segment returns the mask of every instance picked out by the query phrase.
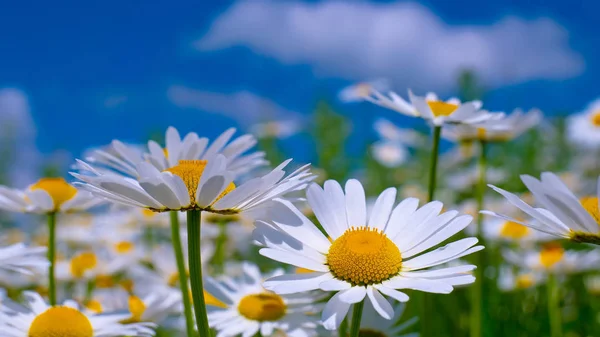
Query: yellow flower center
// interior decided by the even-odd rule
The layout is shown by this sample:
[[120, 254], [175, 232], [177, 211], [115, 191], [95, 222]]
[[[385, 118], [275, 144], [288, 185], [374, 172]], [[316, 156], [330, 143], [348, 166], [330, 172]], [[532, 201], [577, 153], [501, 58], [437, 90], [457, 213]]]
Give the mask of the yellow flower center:
[[80, 278], [84, 276], [85, 272], [96, 267], [97, 263], [97, 259], [94, 253], [90, 252], [85, 252], [80, 254], [73, 257], [70, 263], [70, 270], [72, 275], [77, 278]]
[[598, 205], [599, 201], [597, 197], [583, 197], [580, 201], [583, 207], [592, 217], [600, 226], [600, 211]]
[[134, 245], [132, 242], [128, 241], [121, 241], [121, 242], [116, 243], [114, 247], [116, 252], [120, 254], [126, 254], [132, 251], [134, 247]]
[[157, 214], [153, 211], [148, 209], [143, 209], [141, 210], [143, 217], [147, 218], [151, 218], [155, 216]]
[[119, 286], [120, 286], [126, 291], [130, 293], [132, 293], [134, 289], [135, 285], [134, 281], [131, 279], [124, 279], [119, 282]]
[[527, 236], [529, 232], [529, 228], [518, 223], [510, 221], [506, 221], [503, 225], [500, 231], [500, 235], [507, 238], [514, 239], [519, 239]]
[[[165, 170], [181, 178], [188, 190], [191, 205], [196, 205], [196, 192], [203, 172], [206, 166], [207, 162], [206, 160], [180, 160], [178, 165]], [[220, 195], [214, 200], [217, 201], [236, 188], [234, 183], [230, 183]]]
[[434, 116], [434, 117], [449, 116], [458, 109], [458, 105], [444, 102], [442, 101], [426, 101], [429, 106]]
[[58, 210], [63, 203], [71, 199], [75, 196], [77, 192], [76, 188], [69, 184], [62, 178], [42, 178], [37, 182], [30, 186], [30, 190], [44, 190], [52, 198], [54, 205], [54, 210]]
[[367, 285], [380, 283], [398, 274], [401, 268], [402, 261], [401, 254], [398, 248], [384, 233], [379, 230], [368, 227], [352, 227], [334, 241], [331, 246], [327, 255], [327, 263], [331, 272], [336, 278], [349, 282], [354, 285]]
[[591, 123], [596, 127], [600, 127], [600, 110], [596, 110], [591, 116]]
[[516, 277], [515, 284], [516, 288], [520, 289], [524, 289], [532, 287], [534, 284], [534, 280], [532, 276], [528, 274], [523, 274]]
[[360, 329], [359, 332], [358, 336], [361, 337], [387, 337], [387, 335], [380, 331], [369, 329]]
[[204, 291], [204, 296], [206, 305], [209, 305], [222, 308], [227, 308], [227, 305], [208, 292], [206, 291]]
[[97, 314], [98, 314], [102, 313], [103, 309], [103, 308], [100, 302], [96, 300], [91, 300], [85, 305], [87, 309]]
[[61, 306], [54, 306], [37, 316], [32, 322], [27, 335], [29, 337], [93, 337], [94, 334], [92, 325], [90, 321], [84, 314], [77, 310], [69, 307]]
[[240, 314], [250, 320], [259, 321], [276, 321], [280, 319], [285, 315], [287, 307], [283, 300], [280, 296], [273, 293], [262, 293], [258, 294], [254, 294], [248, 295], [242, 298], [238, 306], [238, 310]]
[[142, 300], [136, 296], [130, 296], [128, 300], [128, 304], [129, 310], [132, 316], [123, 322], [124, 324], [141, 322], [142, 321], [142, 317], [144, 313], [146, 310], [146, 306]]
[[306, 269], [307, 268], [298, 267], [297, 269], [296, 267], [295, 273], [298, 274], [304, 274], [316, 272], [314, 270]]
[[113, 277], [109, 275], [97, 275], [95, 279], [95, 287], [105, 289], [115, 287], [116, 283]]
[[540, 253], [540, 262], [545, 268], [550, 268], [557, 263], [561, 261], [564, 255], [564, 249], [558, 244], [546, 244], [542, 249]]

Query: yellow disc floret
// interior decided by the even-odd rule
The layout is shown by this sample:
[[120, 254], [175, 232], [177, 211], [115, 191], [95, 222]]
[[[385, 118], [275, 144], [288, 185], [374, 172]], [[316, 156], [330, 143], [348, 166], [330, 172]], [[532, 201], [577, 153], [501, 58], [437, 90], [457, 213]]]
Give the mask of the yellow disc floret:
[[76, 188], [69, 184], [62, 178], [42, 178], [37, 182], [29, 187], [31, 191], [39, 190], [44, 190], [52, 198], [54, 210], [58, 210], [63, 203], [71, 199], [75, 196], [77, 192]]
[[384, 233], [377, 229], [366, 227], [352, 227], [334, 241], [331, 246], [327, 255], [327, 263], [332, 274], [338, 279], [349, 282], [354, 285], [367, 285], [380, 283], [398, 274], [401, 268], [402, 261], [401, 254], [398, 248]]
[[[188, 190], [188, 191], [192, 208], [196, 203], [196, 192], [202, 175], [207, 164], [207, 160], [180, 160], [178, 165], [165, 170], [181, 178]], [[230, 183], [220, 195], [215, 200], [215, 202], [236, 188], [235, 187], [234, 183]]]
[[146, 310], [146, 305], [139, 297], [131, 295], [128, 300], [128, 307], [131, 314], [131, 317], [122, 323], [132, 323], [141, 322], [143, 315]]
[[500, 235], [507, 238], [514, 239], [520, 239], [527, 236], [529, 232], [529, 228], [518, 223], [511, 221], [506, 221], [503, 225], [500, 231]]
[[85, 315], [76, 309], [64, 306], [54, 306], [37, 316], [31, 323], [27, 336], [30, 337], [93, 337], [93, 328], [91, 322]]
[[114, 246], [116, 252], [120, 254], [126, 254], [132, 251], [134, 247], [134, 245], [132, 242], [128, 241], [123, 241], [116, 243]]
[[600, 110], [596, 110], [591, 116], [591, 123], [596, 127], [600, 127]]
[[97, 263], [97, 259], [95, 254], [91, 252], [83, 252], [73, 257], [70, 263], [70, 269], [71, 273], [74, 277], [79, 278], [83, 277], [86, 271], [90, 270], [96, 267]]
[[526, 289], [532, 287], [534, 284], [534, 278], [529, 274], [524, 274], [517, 276], [515, 280], [515, 287], [518, 289]]
[[205, 304], [208, 305], [223, 308], [227, 308], [227, 305], [210, 293], [206, 291], [203, 292], [205, 300]]
[[261, 293], [257, 294], [245, 295], [238, 304], [238, 310], [240, 314], [250, 320], [259, 321], [276, 321], [282, 318], [285, 314], [287, 308], [285, 303], [279, 295], [272, 293]]
[[581, 203], [583, 207], [592, 217], [600, 226], [600, 218], [599, 201], [597, 197], [583, 197], [585, 198], [581, 198]]
[[550, 268], [557, 263], [561, 261], [564, 255], [564, 251], [563, 247], [559, 244], [554, 243], [550, 243], [545, 245], [542, 249], [540, 253], [540, 264], [546, 268]]
[[434, 117], [449, 116], [453, 113], [458, 109], [458, 105], [441, 101], [426, 101], [429, 106], [434, 116]]

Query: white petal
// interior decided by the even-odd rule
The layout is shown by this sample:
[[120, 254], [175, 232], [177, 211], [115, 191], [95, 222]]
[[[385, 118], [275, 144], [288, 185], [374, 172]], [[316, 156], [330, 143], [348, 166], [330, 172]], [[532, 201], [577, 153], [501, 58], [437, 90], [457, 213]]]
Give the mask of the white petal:
[[319, 288], [324, 291], [339, 291], [349, 289], [353, 286], [348, 282], [336, 279], [332, 279], [332, 280], [325, 281], [319, 284]]
[[352, 288], [345, 290], [344, 290], [339, 293], [340, 295], [340, 300], [351, 304], [360, 302], [361, 301], [365, 298], [366, 294], [366, 287], [362, 286], [353, 286]]
[[377, 199], [373, 208], [371, 214], [368, 225], [370, 227], [377, 228], [381, 230], [385, 229], [387, 224], [395, 201], [396, 195], [396, 188], [389, 188], [384, 190]]
[[390, 320], [394, 314], [394, 310], [390, 304], [376, 289], [372, 287], [367, 287], [367, 295], [369, 298], [374, 309], [384, 318]]
[[328, 330], [336, 330], [347, 315], [349, 309], [351, 304], [341, 300], [340, 297], [342, 294], [342, 292], [338, 292], [328, 301], [323, 310], [322, 319], [324, 327]]
[[348, 222], [350, 226], [361, 227], [366, 226], [367, 216], [365, 193], [362, 184], [357, 180], [351, 179], [346, 182], [345, 189], [346, 213]]
[[400, 302], [406, 302], [409, 300], [409, 296], [404, 293], [391, 288], [387, 287], [383, 285], [375, 285], [374, 287], [377, 289], [382, 293], [390, 297], [391, 297]]
[[289, 274], [272, 277], [265, 281], [263, 285], [265, 288], [279, 294], [288, 294], [299, 293], [319, 289], [319, 284], [328, 280], [333, 279], [333, 276], [329, 273], [313, 272], [315, 273], [301, 274]]

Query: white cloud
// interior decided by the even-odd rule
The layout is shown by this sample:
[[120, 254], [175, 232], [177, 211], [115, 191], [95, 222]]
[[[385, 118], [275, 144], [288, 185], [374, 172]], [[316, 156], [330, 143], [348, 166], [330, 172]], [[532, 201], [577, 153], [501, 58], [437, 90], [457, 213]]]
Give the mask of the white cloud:
[[314, 4], [273, 0], [239, 1], [214, 21], [208, 33], [194, 44], [201, 51], [219, 50], [235, 46], [245, 46], [257, 53], [274, 58], [286, 64], [310, 64], [321, 74], [353, 80], [362, 80], [375, 77], [388, 77], [393, 79], [396, 85], [405, 85], [417, 89], [449, 89], [455, 87], [457, 74], [464, 68], [475, 69], [486, 85], [496, 87], [537, 79], [562, 79], [575, 76], [583, 72], [584, 64], [582, 57], [568, 46], [568, 31], [548, 17], [531, 20], [508, 16], [490, 25], [453, 25], [446, 23], [427, 8], [415, 3], [378, 4], [365, 2], [328, 1]]
[[2, 153], [5, 161], [0, 170], [6, 169], [7, 176], [9, 185], [17, 187], [23, 187], [33, 182], [37, 178], [40, 159], [40, 155], [35, 144], [36, 136], [36, 126], [31, 115], [29, 102], [26, 94], [18, 89], [10, 88], [0, 89], [0, 153]]
[[177, 106], [184, 108], [192, 108], [211, 113], [223, 115], [232, 119], [244, 126], [247, 126], [267, 120], [297, 120], [301, 119], [301, 114], [297, 112], [287, 109], [268, 99], [256, 95], [247, 91], [243, 91], [232, 93], [219, 93], [193, 89], [184, 86], [174, 85], [168, 89], [167, 95], [170, 101]]

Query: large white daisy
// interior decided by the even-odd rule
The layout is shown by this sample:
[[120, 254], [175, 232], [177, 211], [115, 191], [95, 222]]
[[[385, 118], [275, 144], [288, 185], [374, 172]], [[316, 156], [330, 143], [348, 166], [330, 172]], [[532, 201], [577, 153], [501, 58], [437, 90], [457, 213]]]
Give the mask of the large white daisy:
[[2, 336], [11, 337], [46, 337], [50, 336], [71, 337], [96, 337], [129, 336], [154, 336], [153, 324], [129, 324], [125, 325], [118, 322], [128, 318], [129, 314], [108, 314], [98, 315], [79, 310], [77, 303], [73, 301], [66, 301], [64, 305], [48, 306], [39, 294], [32, 292], [25, 292], [24, 296], [27, 302], [27, 307], [17, 311], [4, 307], [0, 314], [0, 329]]
[[105, 201], [94, 196], [89, 192], [79, 190], [65, 181], [63, 178], [43, 178], [23, 190], [0, 186], [0, 209], [13, 212], [32, 213], [39, 213], [70, 212], [83, 211], [95, 206]]
[[136, 170], [136, 179], [110, 174], [103, 174], [84, 162], [80, 162], [82, 168], [91, 175], [71, 173], [77, 178], [86, 183], [80, 183], [82, 188], [114, 202], [136, 207], [140, 207], [156, 211], [199, 210], [227, 214], [233, 214], [252, 209], [258, 209], [273, 199], [290, 192], [304, 189], [313, 178], [308, 165], [303, 166], [286, 177], [284, 169], [291, 160], [286, 161], [264, 176], [252, 179], [237, 187], [233, 182], [235, 173], [227, 169], [227, 158], [220, 154], [209, 160], [182, 160], [177, 165], [162, 171], [147, 162], [138, 163]]
[[278, 270], [263, 276], [255, 264], [243, 263], [243, 276], [236, 278], [225, 277], [219, 281], [208, 277], [206, 281], [206, 291], [224, 304], [218, 307], [209, 306], [209, 323], [217, 332], [218, 337], [240, 336], [247, 337], [254, 336], [258, 331], [263, 336], [277, 336], [281, 333], [286, 336], [295, 337], [303, 337], [316, 336], [316, 330], [318, 318], [317, 312], [321, 310], [321, 305], [317, 303], [323, 294], [310, 293], [299, 295], [278, 295], [263, 288], [262, 284], [265, 278], [276, 275], [281, 275], [284, 271]]
[[211, 143], [207, 137], [200, 138], [195, 132], [188, 133], [182, 140], [178, 131], [173, 127], [168, 127], [165, 136], [166, 144], [164, 148], [155, 141], [149, 140], [146, 151], [142, 151], [136, 147], [126, 145], [115, 139], [108, 148], [95, 150], [86, 157], [86, 161], [98, 167], [99, 172], [103, 167], [135, 178], [138, 173], [137, 165], [144, 161], [149, 163], [161, 171], [178, 165], [181, 160], [202, 160], [211, 161], [218, 155], [223, 155], [226, 160], [227, 169], [237, 175], [245, 173], [259, 166], [267, 164], [264, 152], [256, 152], [245, 154], [249, 149], [256, 145], [257, 141], [252, 135], [247, 134], [236, 138], [230, 142], [232, 137], [236, 130], [232, 128], [225, 131]]
[[[495, 216], [530, 227], [537, 230], [559, 237], [569, 239], [576, 242], [585, 242], [600, 245], [600, 217], [599, 206], [600, 188], [597, 191], [598, 195], [585, 197], [578, 199], [561, 180], [558, 176], [549, 172], [543, 172], [540, 180], [528, 175], [522, 175], [521, 179], [534, 197], [537, 204], [542, 207], [537, 208], [531, 206], [515, 195], [493, 185], [489, 186], [502, 195], [514, 206], [536, 220], [535, 222], [527, 221], [521, 221], [514, 219], [509, 216], [490, 211], [482, 211], [482, 213]], [[597, 184], [600, 186], [600, 177]]]
[[288, 201], [280, 200], [274, 205], [273, 216], [269, 222], [257, 221], [254, 238], [265, 247], [260, 250], [260, 254], [275, 260], [315, 271], [311, 273], [276, 276], [265, 282], [264, 287], [279, 294], [289, 294], [318, 289], [336, 292], [324, 308], [322, 319], [326, 328], [335, 329], [343, 320], [352, 304], [360, 302], [367, 296], [381, 317], [391, 319], [395, 311], [383, 294], [404, 303], [409, 297], [396, 289], [411, 289], [435, 293], [450, 293], [454, 286], [472, 283], [475, 279], [470, 273], [476, 266], [468, 265], [430, 270], [425, 269], [446, 263], [482, 249], [475, 238], [466, 238], [429, 252], [422, 254], [465, 228], [473, 218], [467, 215], [458, 216], [457, 210], [439, 214], [443, 206], [441, 202], [434, 201], [418, 208], [419, 201], [414, 198], [405, 199], [395, 207], [396, 189], [390, 188], [381, 193], [371, 211], [367, 212], [364, 189], [357, 180], [348, 180], [344, 191], [336, 181], [326, 181], [323, 190], [315, 183], [308, 188], [307, 199], [326, 234], [322, 233], [313, 223]]

